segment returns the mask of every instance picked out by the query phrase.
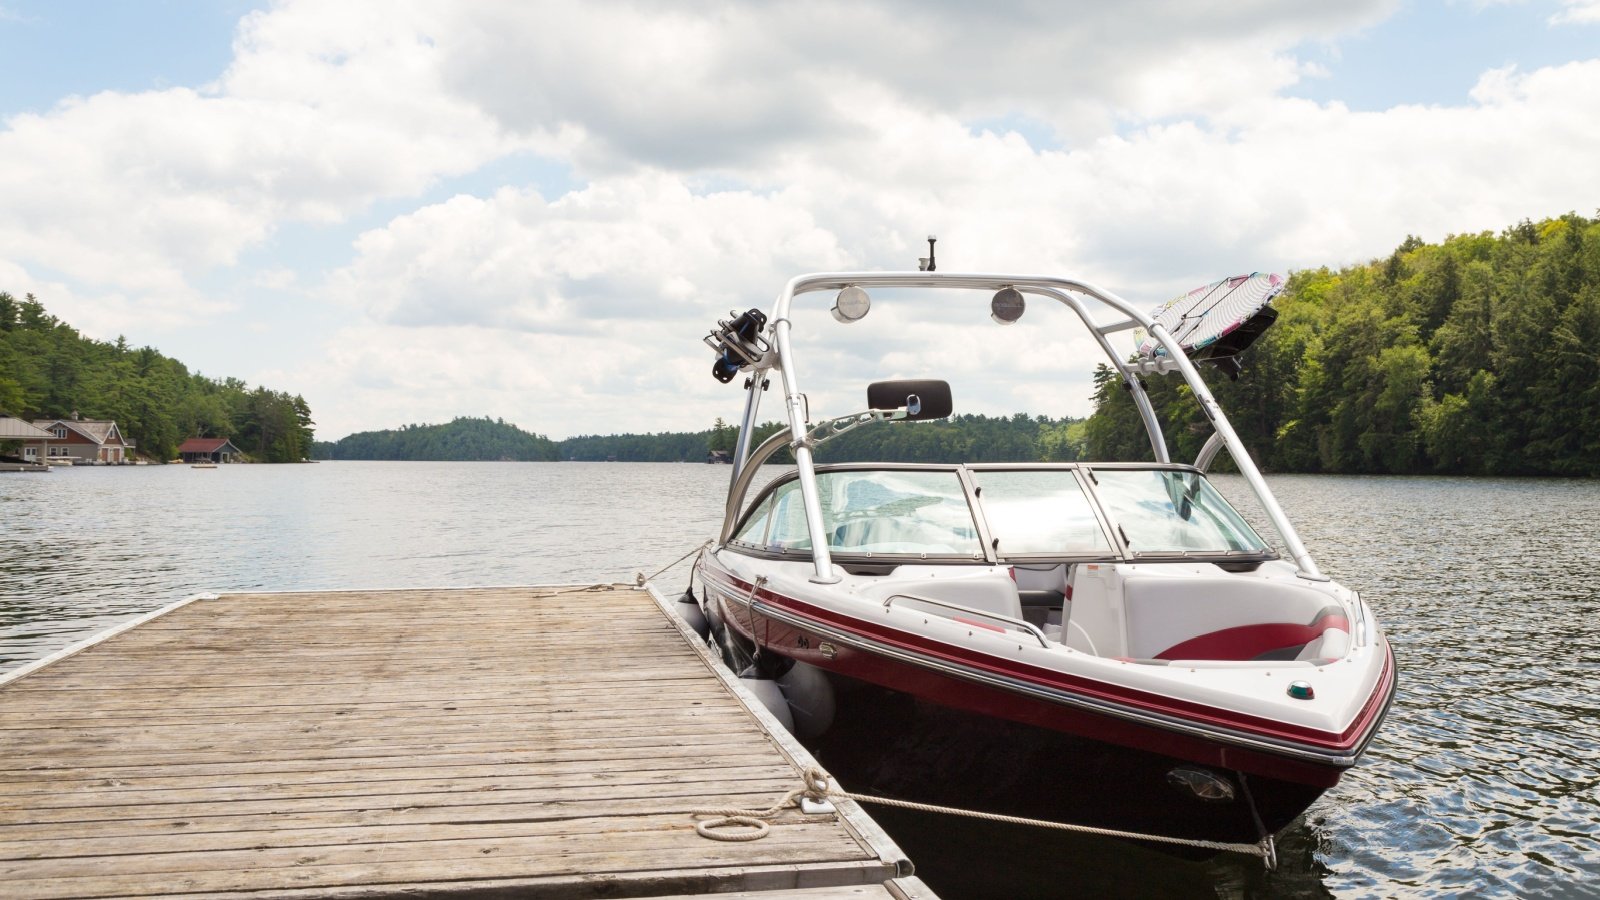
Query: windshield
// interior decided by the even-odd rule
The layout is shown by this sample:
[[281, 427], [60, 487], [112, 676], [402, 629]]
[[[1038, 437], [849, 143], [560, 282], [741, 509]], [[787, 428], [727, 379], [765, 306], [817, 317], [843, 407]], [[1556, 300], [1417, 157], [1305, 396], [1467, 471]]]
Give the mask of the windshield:
[[[829, 535], [829, 551], [842, 554], [876, 554], [981, 557], [982, 550], [959, 476], [951, 471], [847, 470], [817, 473], [824, 527]], [[736, 541], [771, 551], [809, 551], [811, 543], [806, 525], [798, 480], [780, 485], [749, 517], [734, 537]]]
[[1133, 554], [1188, 552], [1230, 552], [1257, 553], [1269, 550], [1266, 544], [1202, 475], [1193, 472], [1158, 470], [1095, 469], [1096, 493], [1111, 520], [1122, 529]]
[[983, 470], [973, 472], [983, 512], [992, 534], [997, 540], [996, 552], [1002, 556], [1033, 554], [1106, 554], [1112, 548], [1075, 474], [1066, 470]]
[[[1093, 468], [1092, 497], [1076, 468], [1001, 469], [968, 468], [998, 557], [1045, 556], [1117, 556], [1117, 551], [1102, 522], [1123, 533], [1132, 556], [1170, 554], [1269, 554], [1270, 548], [1200, 473], [1169, 469]], [[830, 554], [982, 558], [985, 551], [958, 471], [945, 469], [850, 469], [817, 472], [817, 483], [822, 517]], [[775, 486], [749, 513], [731, 538], [734, 543], [766, 552], [810, 554], [812, 546], [797, 478]]]

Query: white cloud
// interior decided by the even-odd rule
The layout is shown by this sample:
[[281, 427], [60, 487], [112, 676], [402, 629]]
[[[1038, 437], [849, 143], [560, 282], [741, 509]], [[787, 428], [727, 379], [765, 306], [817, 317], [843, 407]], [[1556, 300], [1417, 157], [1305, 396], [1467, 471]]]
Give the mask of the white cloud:
[[[1554, 0], [1560, 8], [1546, 19], [1549, 25], [1579, 24], [1579, 25], [1600, 22], [1600, 0]], [[1479, 9], [1496, 6], [1518, 6], [1526, 4], [1528, 0], [1473, 0], [1471, 5]]]
[[[253, 373], [252, 380], [310, 398], [325, 437], [413, 422], [442, 422], [460, 415], [493, 415], [556, 438], [582, 434], [702, 429], [718, 417], [736, 419], [743, 404], [741, 391], [711, 379], [712, 353], [697, 341], [718, 313], [698, 321], [664, 325], [657, 322], [617, 323], [610, 329], [581, 334], [520, 331], [470, 325], [421, 328], [370, 324], [351, 327], [331, 336], [319, 358], [307, 365]], [[1055, 415], [1087, 413], [1090, 389], [1087, 371], [1074, 371], [1092, 350], [1087, 339], [1069, 340], [995, 327], [981, 308], [972, 308], [962, 322], [918, 321], [917, 311], [883, 300], [866, 321], [846, 329], [833, 322], [822, 303], [810, 303], [795, 313], [801, 384], [815, 416], [844, 415], [862, 410], [867, 381], [895, 377], [945, 377], [957, 386], [957, 411], [1007, 414], [1020, 410]], [[762, 419], [782, 418], [783, 404], [775, 372], [773, 389], [765, 396]], [[1032, 383], [1016, 378], [1019, 363], [1023, 370], [1071, 378]], [[1027, 314], [1038, 319], [1053, 313], [1038, 307]]]
[[1562, 9], [1551, 16], [1549, 20], [1551, 24], [1593, 24], [1600, 23], [1600, 0], [1560, 0]]
[[[19, 299], [33, 293], [51, 314], [94, 340], [113, 341], [120, 335], [137, 335], [152, 328], [175, 327], [201, 318], [212, 317], [232, 311], [231, 307], [213, 304], [198, 315], [184, 298], [175, 299], [158, 296], [133, 297], [118, 291], [83, 291], [72, 283], [42, 276], [8, 260], [0, 259], [0, 289]], [[130, 338], [132, 344], [141, 345], [148, 341]]]
[[566, 125], [579, 161], [596, 173], [644, 163], [683, 169], [758, 163], [773, 155], [815, 152], [815, 142], [846, 143], [859, 127], [847, 94], [872, 88], [911, 108], [942, 110], [964, 119], [1020, 112], [1053, 122], [1062, 135], [1081, 140], [1127, 120], [1204, 114], [1274, 93], [1311, 71], [1289, 54], [1293, 46], [1367, 26], [1392, 11], [1392, 0], [1339, 4], [1248, 2], [1217, 7], [1167, 0], [1120, 3], [915, 4], [910, 2], [770, 4], [710, 3], [693, 9], [651, 5], [616, 6], [570, 0], [539, 4], [477, 4], [438, 34], [450, 60], [446, 76], [460, 95], [480, 104], [513, 129], [543, 134]]
[[[713, 4], [694, 10], [585, 3], [379, 4], [284, 3], [244, 18], [235, 37], [235, 60], [214, 85], [69, 98], [48, 113], [14, 116], [0, 135], [1, 248], [13, 261], [65, 273], [76, 281], [175, 304], [202, 305], [193, 285], [207, 271], [232, 265], [286, 221], [341, 222], [381, 198], [416, 195], [441, 178], [467, 173], [518, 148], [565, 154], [598, 172], [633, 172], [640, 165], [762, 173], [785, 159], [840, 153], [876, 141], [878, 126], [853, 106], [857, 95], [909, 109], [940, 109], [963, 119], [1024, 110], [1053, 119], [1061, 133], [1091, 134], [1113, 121], [1190, 113], [1268, 94], [1298, 77], [1286, 49], [1307, 36], [1353, 28], [1384, 13], [1388, 0], [1346, 6], [1243, 4], [1201, 15], [1177, 0], [1150, 0], [1109, 14], [1100, 4], [1018, 4], [975, 13], [959, 5], [821, 3], [802, 7]], [[1087, 131], [1067, 123], [1081, 114]]]
[[333, 334], [319, 358], [301, 367], [263, 371], [256, 378], [277, 388], [311, 397], [322, 434], [335, 438], [351, 431], [394, 427], [402, 423], [441, 422], [463, 415], [502, 417], [532, 431], [555, 436], [692, 427], [682, 414], [686, 406], [726, 415], [731, 392], [707, 378], [713, 357], [706, 349], [697, 356], [668, 356], [647, 343], [606, 334], [580, 335], [526, 332], [467, 326], [422, 329], [368, 324]]
[[285, 221], [339, 222], [381, 197], [416, 194], [442, 176], [468, 172], [516, 147], [487, 116], [442, 92], [434, 75], [439, 53], [426, 40], [426, 21], [385, 15], [386, 7], [357, 16], [341, 5], [344, 16], [330, 31], [308, 33], [291, 12], [251, 14], [241, 26], [234, 64], [216, 85], [129, 94], [111, 92], [68, 98], [47, 113], [15, 115], [0, 133], [0, 190], [8, 213], [0, 219], [0, 246], [11, 259], [70, 274], [72, 279], [145, 297], [199, 300], [191, 286], [196, 277], [215, 267], [228, 267]]
[[464, 196], [408, 214], [359, 237], [357, 259], [332, 277], [331, 295], [364, 308], [375, 320], [402, 325], [473, 324], [524, 331], [572, 332], [610, 329], [616, 320], [661, 320], [754, 301], [750, 291], [770, 292], [785, 267], [848, 264], [830, 233], [820, 229], [801, 205], [740, 191], [696, 196], [680, 178], [650, 172], [600, 181], [550, 203], [534, 192], [505, 189], [486, 199]]

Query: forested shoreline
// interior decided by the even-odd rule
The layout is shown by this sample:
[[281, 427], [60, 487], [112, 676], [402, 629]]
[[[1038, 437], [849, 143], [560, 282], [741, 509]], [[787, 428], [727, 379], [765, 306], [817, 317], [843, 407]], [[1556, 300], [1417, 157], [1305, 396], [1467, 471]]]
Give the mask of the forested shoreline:
[[120, 336], [114, 343], [90, 339], [46, 311], [42, 303], [30, 293], [21, 300], [0, 291], [0, 413], [27, 420], [68, 417], [75, 412], [85, 419], [114, 419], [125, 438], [136, 442], [136, 454], [161, 462], [174, 457], [181, 442], [190, 437], [226, 437], [252, 460], [263, 462], [298, 462], [310, 456], [314, 435], [310, 408], [301, 396], [253, 387], [236, 378], [213, 379], [190, 371], [185, 365], [149, 347], [133, 348]]
[[[1274, 304], [1280, 318], [1242, 358], [1244, 370], [1237, 383], [1205, 368], [1208, 383], [1259, 464], [1269, 471], [1320, 473], [1600, 476], [1600, 220], [1570, 214], [1536, 223], [1525, 221], [1502, 232], [1453, 236], [1436, 245], [1409, 238], [1387, 258], [1334, 271], [1326, 268], [1293, 273], [1285, 292]], [[1131, 400], [1109, 368], [1097, 372], [1097, 409], [1085, 425], [1083, 451], [1088, 457], [1150, 459], [1152, 455]], [[1146, 381], [1176, 459], [1191, 460], [1211, 431], [1186, 388], [1174, 377], [1151, 377]]]

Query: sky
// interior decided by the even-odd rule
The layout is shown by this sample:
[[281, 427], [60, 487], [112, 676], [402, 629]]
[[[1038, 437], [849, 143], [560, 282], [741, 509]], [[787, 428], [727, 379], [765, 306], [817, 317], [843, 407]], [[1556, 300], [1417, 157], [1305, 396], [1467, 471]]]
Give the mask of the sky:
[[[912, 269], [936, 233], [940, 270], [1077, 276], [1147, 307], [1226, 275], [1354, 264], [1385, 256], [1410, 234], [1433, 241], [1600, 206], [1600, 0], [1465, 0], [1461, 2], [1100, 0], [723, 2], [240, 0], [0, 0], [0, 290], [37, 296], [49, 311], [92, 337], [152, 346], [202, 373], [305, 396], [322, 437], [486, 414], [548, 436], [703, 429], [740, 414], [742, 394], [712, 380], [704, 333], [731, 310], [768, 306], [788, 278], [808, 271]], [[1033, 307], [1014, 327], [992, 325], [985, 306], [934, 306], [890, 294], [858, 325], [833, 323], [825, 299], [796, 305], [796, 374], [816, 416], [855, 413], [869, 379], [942, 376], [953, 382], [958, 413], [1087, 415], [1095, 348], [1061, 311]]]

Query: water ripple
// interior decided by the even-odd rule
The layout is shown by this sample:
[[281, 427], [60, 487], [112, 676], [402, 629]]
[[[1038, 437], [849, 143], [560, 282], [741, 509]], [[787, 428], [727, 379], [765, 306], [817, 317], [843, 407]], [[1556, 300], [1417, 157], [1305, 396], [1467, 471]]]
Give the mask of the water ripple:
[[[1600, 590], [1592, 572], [1600, 551], [1600, 483], [1549, 480], [1276, 476], [1270, 482], [1322, 569], [1369, 599], [1395, 647], [1402, 684], [1388, 723], [1362, 763], [1282, 836], [1280, 871], [1266, 876], [1253, 861], [1221, 857], [1204, 864], [1105, 865], [1129, 893], [1267, 897], [1600, 896], [1600, 700], [1590, 688], [1600, 674]], [[704, 465], [328, 463], [314, 466], [161, 467], [63, 470], [46, 475], [0, 477], [0, 669], [40, 656], [135, 614], [204, 590], [363, 588], [623, 581], [664, 567], [716, 530], [729, 469]], [[1239, 478], [1221, 477], [1218, 484], [1268, 533]]]
[[[1600, 483], [1568, 481], [1282, 476], [1271, 479], [1274, 490], [1325, 572], [1362, 592], [1375, 609], [1395, 648], [1401, 674], [1401, 690], [1386, 727], [1364, 762], [1316, 807], [1327, 815], [1316, 826], [1336, 834], [1324, 884], [1340, 896], [1597, 896], [1600, 863], [1600, 701], [1590, 689], [1600, 669], [1599, 592], [1591, 573], [1600, 545]], [[1245, 506], [1243, 481], [1224, 478], [1224, 491]]]

